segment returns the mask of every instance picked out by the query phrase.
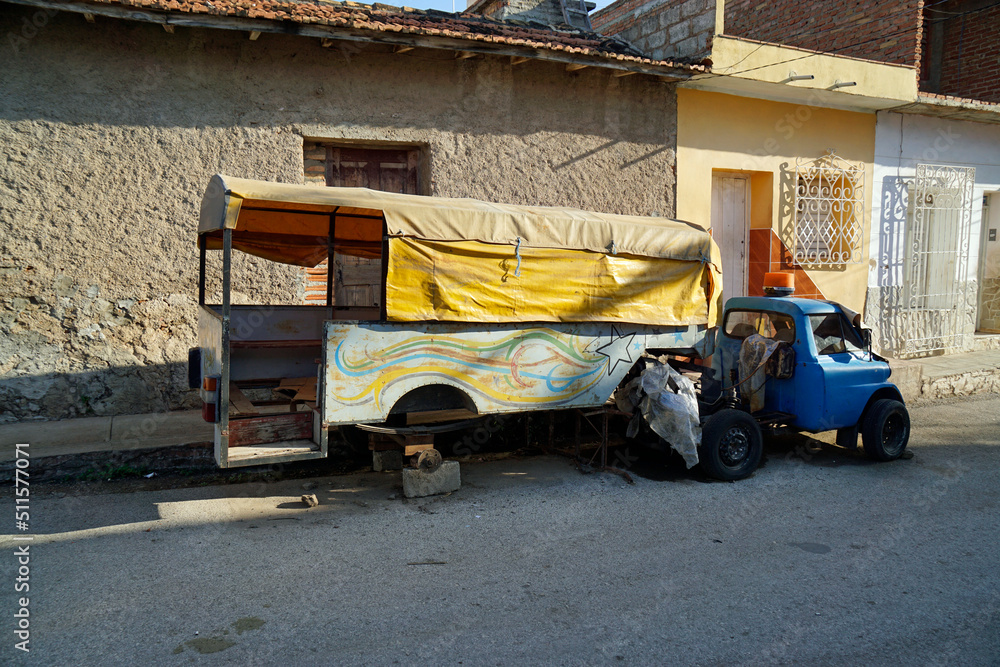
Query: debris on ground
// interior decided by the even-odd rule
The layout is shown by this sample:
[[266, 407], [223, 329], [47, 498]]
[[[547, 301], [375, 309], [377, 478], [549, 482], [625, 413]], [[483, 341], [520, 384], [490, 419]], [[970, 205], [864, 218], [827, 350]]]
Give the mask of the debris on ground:
[[317, 496], [314, 494], [305, 494], [301, 496], [301, 501], [308, 507], [313, 507], [318, 506], [319, 502]]

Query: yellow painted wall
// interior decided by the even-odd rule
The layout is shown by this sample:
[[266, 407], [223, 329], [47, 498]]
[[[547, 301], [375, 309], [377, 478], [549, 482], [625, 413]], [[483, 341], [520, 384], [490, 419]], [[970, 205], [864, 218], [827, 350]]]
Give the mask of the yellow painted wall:
[[[712, 170], [750, 171], [752, 228], [765, 227], [760, 218], [770, 206], [770, 227], [788, 244], [791, 219], [791, 181], [788, 170], [794, 170], [796, 158], [815, 159], [831, 150], [846, 160], [865, 163], [865, 215], [862, 246], [863, 262], [834, 269], [811, 269], [807, 273], [826, 297], [862, 313], [866, 293], [875, 129], [875, 115], [770, 101], [688, 89], [678, 89], [677, 180], [676, 217], [706, 227], [711, 226]], [[759, 201], [770, 187], [769, 201]]]

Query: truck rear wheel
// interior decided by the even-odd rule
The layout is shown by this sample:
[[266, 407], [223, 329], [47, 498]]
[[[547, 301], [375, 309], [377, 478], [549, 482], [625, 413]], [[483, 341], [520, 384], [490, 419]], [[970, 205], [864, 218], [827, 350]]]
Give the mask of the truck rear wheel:
[[751, 415], [740, 410], [726, 409], [711, 415], [703, 427], [702, 442], [699, 448], [699, 458], [701, 466], [708, 475], [719, 480], [730, 481], [742, 479], [750, 475], [759, 465], [763, 450], [762, 437], [759, 426]]
[[879, 461], [889, 461], [900, 457], [906, 448], [910, 431], [910, 422], [908, 413], [903, 403], [892, 399], [879, 399], [872, 404], [864, 417], [861, 430], [864, 451], [867, 457]]

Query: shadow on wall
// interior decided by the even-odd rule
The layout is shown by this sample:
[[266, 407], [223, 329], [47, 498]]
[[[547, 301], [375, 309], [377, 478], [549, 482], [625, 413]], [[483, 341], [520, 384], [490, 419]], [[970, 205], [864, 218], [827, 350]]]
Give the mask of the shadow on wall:
[[198, 392], [187, 388], [187, 363], [167, 363], [107, 368], [76, 373], [56, 373], [15, 377], [0, 380], [0, 405], [4, 406], [0, 418], [0, 424], [33, 419], [61, 419], [81, 417], [138, 414], [200, 407]]

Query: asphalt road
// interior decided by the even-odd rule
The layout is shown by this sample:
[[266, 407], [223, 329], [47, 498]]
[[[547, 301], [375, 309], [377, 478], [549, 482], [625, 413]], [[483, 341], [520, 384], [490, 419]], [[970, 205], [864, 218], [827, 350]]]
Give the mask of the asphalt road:
[[[137, 492], [55, 496], [39, 488], [31, 501], [30, 582], [30, 655], [15, 649], [17, 560], [13, 538], [2, 537], [0, 564], [4, 607], [0, 664], [429, 664], [1000, 664], [1000, 396], [913, 407], [912, 458], [880, 465], [832, 448], [810, 453], [803, 438], [786, 439], [769, 447], [766, 464], [752, 477], [739, 483], [712, 483], [675, 467], [663, 470], [655, 457], [630, 461], [636, 484], [607, 473], [582, 475], [563, 457], [545, 456], [462, 463], [463, 489], [449, 496], [410, 502], [398, 498], [398, 475], [371, 473], [315, 478], [316, 489], [302, 490], [304, 480]], [[297, 499], [303, 493], [317, 493], [321, 505], [307, 510]], [[12, 492], [2, 500], [12, 523]]]

